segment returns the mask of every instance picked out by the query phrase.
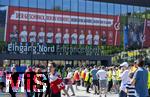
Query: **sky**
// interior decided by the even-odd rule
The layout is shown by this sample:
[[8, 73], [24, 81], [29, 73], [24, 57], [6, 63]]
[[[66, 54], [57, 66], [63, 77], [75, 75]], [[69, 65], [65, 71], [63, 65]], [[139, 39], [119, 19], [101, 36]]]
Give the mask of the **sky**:
[[126, 14], [127, 12], [130, 13], [137, 12], [135, 13], [139, 12], [143, 12], [148, 8], [135, 6], [128, 5], [124, 5], [108, 3], [100, 2], [96, 2], [81, 0], [0, 0], [0, 5], [9, 5], [13, 6], [28, 7], [34, 8], [49, 9], [54, 9], [54, 7], [58, 7], [62, 10], [70, 10], [76, 12], [88, 13], [95, 14], [102, 14], [115, 15]]

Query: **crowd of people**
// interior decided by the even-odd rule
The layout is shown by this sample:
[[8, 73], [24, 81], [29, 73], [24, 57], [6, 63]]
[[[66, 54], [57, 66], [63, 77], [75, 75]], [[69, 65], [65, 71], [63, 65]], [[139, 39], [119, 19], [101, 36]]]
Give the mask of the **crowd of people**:
[[[80, 90], [79, 86], [85, 88], [86, 92], [86, 93], [90, 93], [94, 92], [94, 95], [99, 95], [103, 94], [107, 97], [107, 94], [116, 93], [114, 94], [119, 94], [119, 97], [149, 97], [150, 93], [150, 66], [145, 66], [144, 64], [144, 60], [140, 58], [133, 63], [124, 62], [118, 66], [112, 66], [108, 67], [93, 65], [95, 66], [89, 66], [87, 67], [83, 66], [79, 68], [64, 67], [64, 69], [60, 68], [54, 63], [50, 63], [46, 66], [41, 68], [42, 67], [34, 66], [30, 66], [24, 71], [26, 72], [22, 72], [24, 75], [25, 90], [27, 95], [27, 97], [34, 97], [32, 96], [39, 97], [61, 97], [61, 93], [62, 94], [68, 97], [76, 95], [75, 90], [76, 88], [76, 91], [80, 91]], [[20, 73], [16, 72], [16, 68], [12, 66], [10, 71], [6, 70], [6, 71], [0, 74], [0, 90], [3, 92], [4, 87], [6, 83], [5, 84], [6, 77], [5, 77], [11, 70], [11, 75], [12, 79], [17, 86], [17, 81], [19, 74]], [[12, 97], [16, 97], [16, 93], [13, 88], [12, 85], [9, 85], [9, 93], [10, 93]], [[43, 90], [43, 86], [46, 86], [45, 91]], [[35, 84], [37, 89], [34, 88]], [[71, 92], [68, 92], [70, 88]], [[75, 88], [74, 90], [74, 86], [75, 84]], [[63, 93], [60, 92], [63, 91]]]
[[[86, 87], [86, 92], [89, 93], [90, 93], [89, 88], [91, 88], [94, 92], [94, 94], [99, 94], [97, 95], [105, 94], [106, 97], [107, 93], [114, 93], [119, 94], [119, 97], [149, 97], [150, 93], [150, 66], [145, 66], [144, 64], [144, 60], [140, 58], [133, 63], [124, 62], [118, 66], [105, 67], [103, 66], [84, 67], [80, 70], [75, 70], [73, 77], [72, 77], [73, 79], [76, 83], [76, 89], [78, 90], [77, 86], [79, 86], [81, 81], [81, 85], [84, 87]], [[72, 93], [74, 94], [73, 90]], [[70, 72], [67, 73], [70, 74]]]

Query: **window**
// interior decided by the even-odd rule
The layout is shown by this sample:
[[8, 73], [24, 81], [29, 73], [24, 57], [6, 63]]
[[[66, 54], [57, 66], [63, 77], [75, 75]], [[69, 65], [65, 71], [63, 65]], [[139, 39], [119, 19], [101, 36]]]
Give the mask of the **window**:
[[58, 0], [55, 0], [54, 5], [54, 9], [57, 10], [62, 10], [63, 8], [63, 0], [59, 0], [59, 3]]
[[93, 2], [91, 1], [86, 1], [86, 13], [93, 13]]
[[95, 14], [99, 14], [100, 12], [100, 2], [94, 2], [94, 6], [93, 9], [94, 7], [94, 12]]
[[63, 10], [66, 11], [70, 11], [70, 8], [71, 0], [63, 0]]
[[37, 0], [30, 0], [29, 7], [33, 8], [37, 8], [38, 4], [37, 5]]
[[54, 0], [46, 0], [46, 9], [54, 9]]
[[114, 4], [110, 3], [108, 3], [108, 7], [109, 9], [107, 14], [110, 15], [114, 15]]
[[107, 3], [101, 3], [101, 14], [107, 14], [108, 13], [107, 10]]
[[71, 11], [78, 12], [79, 6], [79, 0], [71, 0]]
[[117, 15], [121, 15], [121, 5], [119, 4], [114, 4], [114, 8], [115, 6], [114, 10], [114, 14]]
[[82, 0], [79, 0], [79, 10], [77, 11], [85, 13], [86, 11], [86, 1]]

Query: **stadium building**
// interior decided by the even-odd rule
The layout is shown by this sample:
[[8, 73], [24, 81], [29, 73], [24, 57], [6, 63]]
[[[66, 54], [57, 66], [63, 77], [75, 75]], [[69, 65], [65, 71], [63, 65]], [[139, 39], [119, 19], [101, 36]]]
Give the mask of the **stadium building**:
[[111, 65], [112, 54], [117, 53], [125, 49], [131, 49], [146, 48], [150, 46], [150, 37], [146, 37], [150, 35], [150, 0], [86, 0], [0, 0], [0, 50], [0, 54], [1, 66], [6, 65], [14, 64], [23, 65], [29, 65], [46, 64], [50, 61], [54, 61], [58, 64], [69, 65], [76, 66], [97, 64], [106, 65]]

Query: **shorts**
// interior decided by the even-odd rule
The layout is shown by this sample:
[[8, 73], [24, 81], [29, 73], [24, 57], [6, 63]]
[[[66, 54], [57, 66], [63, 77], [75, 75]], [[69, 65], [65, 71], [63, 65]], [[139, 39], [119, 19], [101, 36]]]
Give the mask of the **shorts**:
[[71, 84], [72, 84], [71, 79], [65, 79], [63, 80], [66, 85]]
[[125, 93], [125, 92], [121, 90], [119, 94], [119, 97], [127, 97], [127, 93]]
[[77, 86], [80, 86], [81, 85], [80, 80], [78, 81], [76, 81]]
[[100, 88], [107, 88], [107, 80], [99, 80], [99, 84]]
[[115, 84], [120, 86], [121, 84], [121, 80], [117, 80], [116, 82], [117, 83]]
[[113, 80], [113, 85], [116, 85], [117, 84], [117, 80]]
[[5, 83], [4, 82], [0, 82], [0, 86], [3, 87], [5, 87]]
[[97, 85], [98, 87], [98, 80], [93, 80], [92, 83], [93, 81], [93, 85]]

